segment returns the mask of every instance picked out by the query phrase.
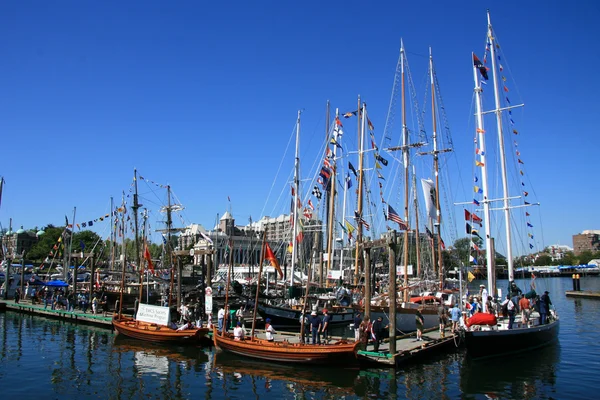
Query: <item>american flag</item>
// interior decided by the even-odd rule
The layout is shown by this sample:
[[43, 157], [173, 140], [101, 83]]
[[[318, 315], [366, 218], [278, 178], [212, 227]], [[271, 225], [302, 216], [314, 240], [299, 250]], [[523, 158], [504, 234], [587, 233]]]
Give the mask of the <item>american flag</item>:
[[400, 229], [407, 230], [408, 228], [406, 222], [402, 220], [397, 212], [388, 204], [388, 219], [391, 221], [398, 223], [400, 227]]

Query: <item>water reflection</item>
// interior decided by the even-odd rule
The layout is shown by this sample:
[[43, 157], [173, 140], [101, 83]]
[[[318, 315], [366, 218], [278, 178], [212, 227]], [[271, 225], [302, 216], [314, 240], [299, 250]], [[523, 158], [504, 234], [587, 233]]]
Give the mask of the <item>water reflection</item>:
[[359, 369], [335, 369], [317, 366], [293, 366], [246, 359], [224, 352], [217, 352], [214, 356], [212, 367], [214, 377], [218, 382], [213, 382], [214, 385], [220, 385], [228, 397], [234, 396], [258, 398], [261, 394], [265, 394], [273, 392], [282, 395], [280, 388], [284, 390], [283, 397], [311, 398], [317, 395], [321, 398], [331, 398], [350, 395], [354, 395]]
[[561, 348], [559, 343], [548, 346], [529, 352], [520, 354], [507, 359], [472, 360], [466, 357], [461, 367], [460, 376], [460, 388], [466, 398], [473, 398], [477, 395], [485, 395], [491, 398], [508, 398], [531, 399], [552, 397], [556, 383], [557, 366], [560, 359]]

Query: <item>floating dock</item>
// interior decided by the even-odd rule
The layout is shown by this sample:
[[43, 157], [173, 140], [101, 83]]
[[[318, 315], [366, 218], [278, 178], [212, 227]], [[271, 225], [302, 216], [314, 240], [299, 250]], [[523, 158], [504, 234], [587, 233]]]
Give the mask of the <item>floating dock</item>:
[[389, 340], [386, 340], [380, 344], [378, 352], [375, 352], [373, 344], [369, 343], [366, 349], [358, 351], [358, 360], [361, 365], [396, 367], [400, 366], [409, 360], [428, 355], [433, 355], [440, 351], [460, 346], [459, 336], [451, 333], [448, 327], [443, 338], [440, 334], [439, 328], [435, 327], [424, 331], [422, 337], [423, 341], [417, 341], [415, 332], [401, 336], [396, 337], [396, 354], [389, 354]]
[[85, 313], [79, 310], [72, 312], [68, 312], [65, 310], [53, 310], [49, 307], [44, 309], [44, 305], [33, 304], [29, 301], [23, 301], [16, 303], [12, 300], [0, 300], [0, 310], [7, 310], [30, 314], [63, 320], [76, 323], [81, 323], [113, 329], [112, 324], [112, 312], [107, 316], [103, 316], [102, 313], [94, 314], [90, 310]]
[[568, 297], [582, 298], [593, 299], [599, 299], [600, 301], [600, 292], [586, 291], [566, 291], [565, 294]]

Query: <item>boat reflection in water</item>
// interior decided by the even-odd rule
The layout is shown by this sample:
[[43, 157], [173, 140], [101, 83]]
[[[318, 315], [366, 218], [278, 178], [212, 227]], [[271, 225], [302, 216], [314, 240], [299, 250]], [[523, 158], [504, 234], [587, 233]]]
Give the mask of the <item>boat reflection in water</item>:
[[514, 356], [510, 356], [506, 359], [497, 359], [477, 360], [466, 357], [460, 370], [460, 388], [462, 393], [467, 396], [474, 395], [485, 395], [490, 398], [513, 398], [524, 399], [553, 398], [556, 381], [557, 366], [560, 361], [560, 345], [556, 344]]
[[[316, 394], [320, 397], [330, 398], [340, 396], [354, 395], [359, 369], [329, 368], [318, 366], [288, 365], [246, 359], [226, 352], [218, 352], [214, 354], [212, 373], [217, 379], [222, 380], [222, 386], [228, 390], [234, 390], [240, 395], [254, 396], [258, 394], [264, 394], [272, 389], [281, 394], [281, 390], [302, 398], [306, 396], [311, 397]], [[213, 385], [219, 384], [213, 381]]]
[[137, 375], [152, 374], [165, 376], [169, 375], [174, 366], [190, 369], [203, 370], [209, 359], [208, 355], [202, 348], [191, 346], [182, 346], [159, 344], [148, 342], [141, 342], [138, 340], [117, 335], [114, 340], [113, 347], [113, 352], [118, 354], [121, 359], [126, 358], [133, 361], [134, 368]]

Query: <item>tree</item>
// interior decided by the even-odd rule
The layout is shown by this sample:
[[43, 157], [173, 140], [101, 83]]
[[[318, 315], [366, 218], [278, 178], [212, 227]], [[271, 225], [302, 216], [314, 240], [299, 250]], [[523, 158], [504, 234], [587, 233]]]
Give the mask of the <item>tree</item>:
[[594, 256], [592, 252], [588, 250], [587, 250], [580, 253], [578, 259], [578, 264], [586, 264], [591, 260], [595, 257]]
[[76, 233], [73, 235], [73, 239], [71, 247], [71, 251], [76, 252], [82, 251], [83, 252], [91, 252], [94, 250], [97, 254], [102, 247], [102, 241], [99, 235], [92, 231], [88, 230], [84, 230]]
[[469, 256], [471, 253], [471, 242], [475, 243], [480, 248], [482, 241], [479, 237], [475, 237], [472, 238], [468, 237], [460, 238], [455, 241], [453, 246], [456, 252], [456, 256], [460, 262], [465, 262], [463, 263], [468, 264], [469, 260]]
[[36, 261], [43, 261], [47, 257], [48, 257], [51, 251], [54, 247], [56, 245], [58, 249], [59, 244], [58, 240], [61, 236], [64, 229], [55, 227], [52, 225], [48, 225], [45, 229], [43, 234], [39, 236], [37, 243], [34, 244], [26, 255], [29, 260]]
[[548, 255], [545, 254], [541, 255], [535, 260], [534, 265], [537, 266], [546, 266], [551, 265], [552, 261], [552, 258]]

